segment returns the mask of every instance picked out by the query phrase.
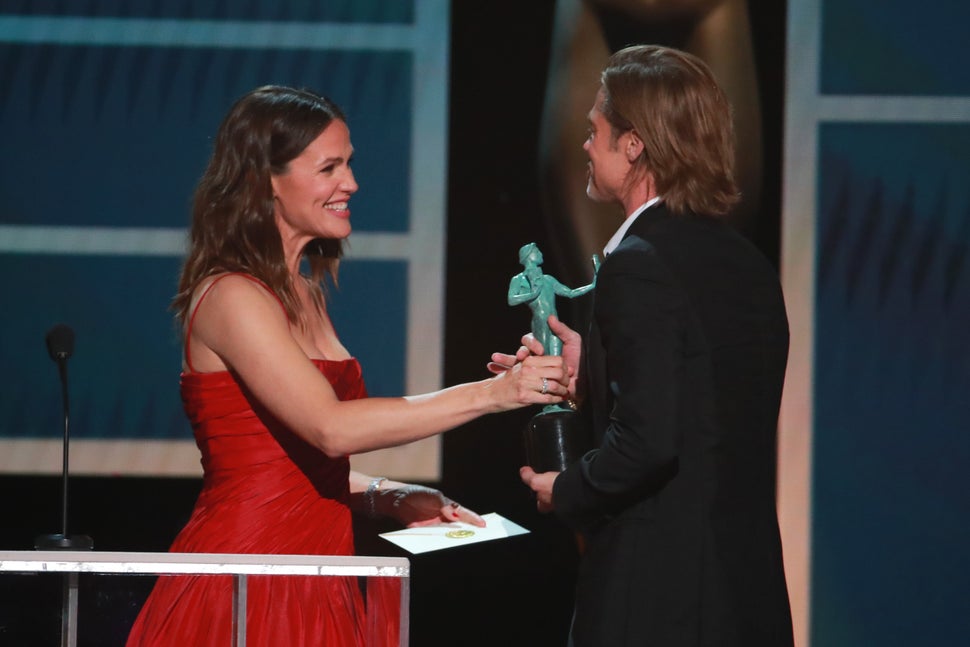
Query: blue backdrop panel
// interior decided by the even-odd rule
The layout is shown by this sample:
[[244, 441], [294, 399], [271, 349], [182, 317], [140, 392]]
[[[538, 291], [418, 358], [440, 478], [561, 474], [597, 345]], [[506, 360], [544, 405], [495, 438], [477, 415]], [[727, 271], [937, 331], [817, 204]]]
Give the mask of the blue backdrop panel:
[[406, 332], [404, 316], [407, 304], [408, 264], [400, 261], [356, 260], [342, 263], [339, 272], [339, 289], [330, 288], [329, 312], [340, 337], [347, 349], [361, 363], [368, 392], [371, 396], [399, 396], [405, 393], [404, 376], [405, 372]]
[[[407, 46], [380, 44], [382, 34], [402, 44], [407, 41], [381, 27], [408, 26], [415, 20], [413, 3], [380, 1], [227, 3], [215, 1], [169, 3], [84, 0], [40, 2], [5, 2], [2, 16], [34, 16], [31, 30], [48, 23], [49, 39], [7, 33], [0, 41], [0, 132], [5, 152], [0, 180], [0, 224], [30, 227], [115, 228], [182, 228], [188, 226], [193, 188], [207, 160], [217, 125], [233, 101], [256, 86], [273, 83], [310, 88], [332, 97], [347, 113], [355, 149], [354, 170], [362, 190], [352, 199], [354, 232], [395, 234], [409, 232], [410, 175], [414, 55]], [[0, 319], [0, 364], [9, 376], [0, 399], [0, 438], [60, 438], [62, 427], [58, 373], [44, 346], [44, 333], [57, 322], [68, 323], [77, 333], [76, 351], [69, 363], [73, 438], [189, 439], [190, 435], [177, 393], [181, 343], [167, 307], [176, 287], [181, 255], [139, 256], [145, 251], [116, 249], [103, 255], [17, 249], [7, 245], [0, 256], [3, 295], [16, 314]], [[377, 396], [403, 393], [405, 374], [408, 263], [400, 260], [348, 260], [341, 266], [341, 289], [332, 292], [333, 317], [346, 347], [361, 360], [370, 392]], [[271, 36], [275, 23], [357, 23], [374, 28], [374, 47], [327, 47], [327, 42], [273, 42], [271, 47], [220, 43], [216, 33], [211, 46], [140, 45], [150, 34], [129, 33], [127, 24], [150, 29], [154, 23], [142, 20], [181, 20], [195, 28], [203, 21], [222, 21], [228, 30], [258, 27]], [[89, 34], [83, 43], [64, 38], [64, 20], [100, 19], [94, 26], [112, 42], [101, 44]]]
[[938, 0], [928, 3], [913, 2], [909, 0], [825, 0], [822, 15], [822, 32], [820, 77], [822, 94], [926, 95], [935, 96], [957, 96], [970, 94], [970, 49], [966, 45], [966, 30], [970, 17], [970, 9], [965, 0]]
[[966, 252], [970, 235], [970, 124], [823, 124], [819, 133], [819, 206], [817, 267], [814, 420], [812, 645], [911, 645], [958, 644], [970, 631], [966, 602], [970, 597], [969, 573], [970, 449], [970, 260]]
[[[15, 438], [58, 438], [64, 432], [58, 366], [48, 356], [43, 336], [57, 322], [68, 322], [76, 334], [75, 353], [68, 362], [72, 438], [190, 439], [178, 391], [181, 342], [167, 306], [174, 292], [180, 261], [172, 258], [103, 257], [0, 255], [0, 275], [6, 277], [6, 296], [22, 313], [4, 320], [4, 342], [0, 347], [0, 365], [9, 371], [0, 404], [4, 436]], [[405, 327], [407, 263], [390, 261], [354, 261], [341, 264], [339, 289], [331, 289], [331, 315], [345, 346], [362, 363], [370, 395], [399, 395], [404, 392]], [[113, 275], [125, 280], [105, 280]]]
[[256, 86], [271, 83], [311, 88], [331, 97], [346, 111], [356, 151], [354, 165], [362, 191], [354, 198], [355, 228], [360, 231], [407, 231], [408, 169], [411, 123], [411, 53], [401, 52], [348, 52], [139, 47], [109, 47], [0, 44], [0, 60], [12, 68], [0, 81], [0, 131], [6, 151], [17, 151], [16, 158], [7, 158], [0, 180], [0, 223], [86, 226], [163, 227], [187, 226], [191, 193], [211, 151], [211, 140], [221, 119], [233, 101]]
[[223, 0], [189, 0], [160, 2], [156, 0], [4, 0], [4, 11], [11, 14], [46, 16], [74, 16], [144, 18], [166, 18], [212, 20], [239, 20], [368, 23], [411, 23], [414, 16], [414, 0], [305, 0], [230, 2]]
[[64, 433], [58, 368], [48, 355], [43, 337], [52, 324], [64, 321], [76, 331], [75, 353], [68, 363], [72, 438], [187, 438], [187, 427], [179, 398], [180, 346], [172, 316], [166, 309], [174, 292], [180, 261], [174, 258], [0, 255], [0, 276], [4, 276], [4, 293], [18, 316], [4, 317], [0, 364], [7, 374], [0, 410], [4, 435], [14, 437], [59, 438]]

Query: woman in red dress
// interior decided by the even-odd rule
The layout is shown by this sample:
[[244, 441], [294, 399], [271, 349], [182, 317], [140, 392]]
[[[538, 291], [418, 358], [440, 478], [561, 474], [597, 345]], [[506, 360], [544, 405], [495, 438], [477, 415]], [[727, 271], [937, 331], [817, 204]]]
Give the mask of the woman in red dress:
[[[336, 104], [310, 91], [266, 85], [238, 99], [219, 128], [212, 156], [195, 194], [189, 250], [173, 305], [185, 335], [181, 395], [202, 456], [204, 484], [190, 519], [171, 547], [172, 552], [353, 555], [352, 510], [387, 515], [408, 526], [455, 521], [484, 525], [482, 518], [434, 489], [367, 476], [350, 470], [349, 455], [404, 444], [452, 429], [482, 415], [532, 405], [562, 402], [570, 379], [561, 356], [536, 356], [495, 377], [413, 397], [368, 398], [358, 363], [340, 341], [328, 315], [322, 281], [328, 274], [335, 278], [344, 240], [351, 234], [349, 201], [358, 188], [349, 164], [353, 151], [345, 118]], [[366, 611], [356, 577], [250, 577], [246, 633], [251, 646], [398, 644], [397, 624], [383, 619], [397, 612], [396, 591], [367, 596], [372, 602]], [[128, 647], [231, 645], [231, 576], [161, 576], [129, 634]]]

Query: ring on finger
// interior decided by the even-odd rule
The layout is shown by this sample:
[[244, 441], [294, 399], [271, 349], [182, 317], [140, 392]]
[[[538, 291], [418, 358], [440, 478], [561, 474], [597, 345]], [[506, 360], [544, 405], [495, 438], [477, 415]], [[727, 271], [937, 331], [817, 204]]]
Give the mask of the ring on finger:
[[548, 390], [548, 379], [544, 377], [542, 379], [542, 387], [540, 391], [541, 394], [547, 394]]

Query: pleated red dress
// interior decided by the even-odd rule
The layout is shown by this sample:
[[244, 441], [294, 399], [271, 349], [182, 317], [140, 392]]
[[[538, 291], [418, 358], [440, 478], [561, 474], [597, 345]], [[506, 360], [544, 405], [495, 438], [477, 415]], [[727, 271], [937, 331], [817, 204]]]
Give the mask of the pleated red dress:
[[[181, 375], [181, 396], [203, 458], [204, 484], [191, 516], [169, 550], [175, 552], [311, 555], [354, 555], [352, 515], [347, 505], [349, 457], [331, 459], [287, 430], [258, 416], [230, 372], [185, 373]], [[248, 576], [247, 644], [256, 647], [397, 645], [397, 620], [388, 621], [388, 611], [396, 615], [397, 580], [385, 582], [373, 577], [368, 585], [380, 590], [377, 596], [370, 594], [369, 621], [357, 577], [290, 576]], [[160, 576], [129, 634], [128, 647], [192, 647], [232, 645], [232, 576]], [[342, 400], [367, 397], [360, 366], [355, 359], [338, 361], [312, 360]]]

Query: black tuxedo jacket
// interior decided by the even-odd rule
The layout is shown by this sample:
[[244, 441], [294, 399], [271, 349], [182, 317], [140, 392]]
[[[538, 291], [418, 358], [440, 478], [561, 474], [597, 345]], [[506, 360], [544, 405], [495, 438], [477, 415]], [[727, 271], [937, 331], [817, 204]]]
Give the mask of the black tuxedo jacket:
[[553, 490], [556, 514], [586, 536], [579, 573], [571, 641], [576, 647], [661, 646], [791, 646], [793, 637], [775, 504], [777, 420], [788, 352], [788, 323], [777, 272], [756, 248], [720, 220], [692, 214], [674, 216], [660, 203], [639, 215], [616, 250], [602, 261], [593, 295], [593, 319], [583, 345], [587, 392], [582, 411], [591, 426], [594, 448], [558, 476]]

